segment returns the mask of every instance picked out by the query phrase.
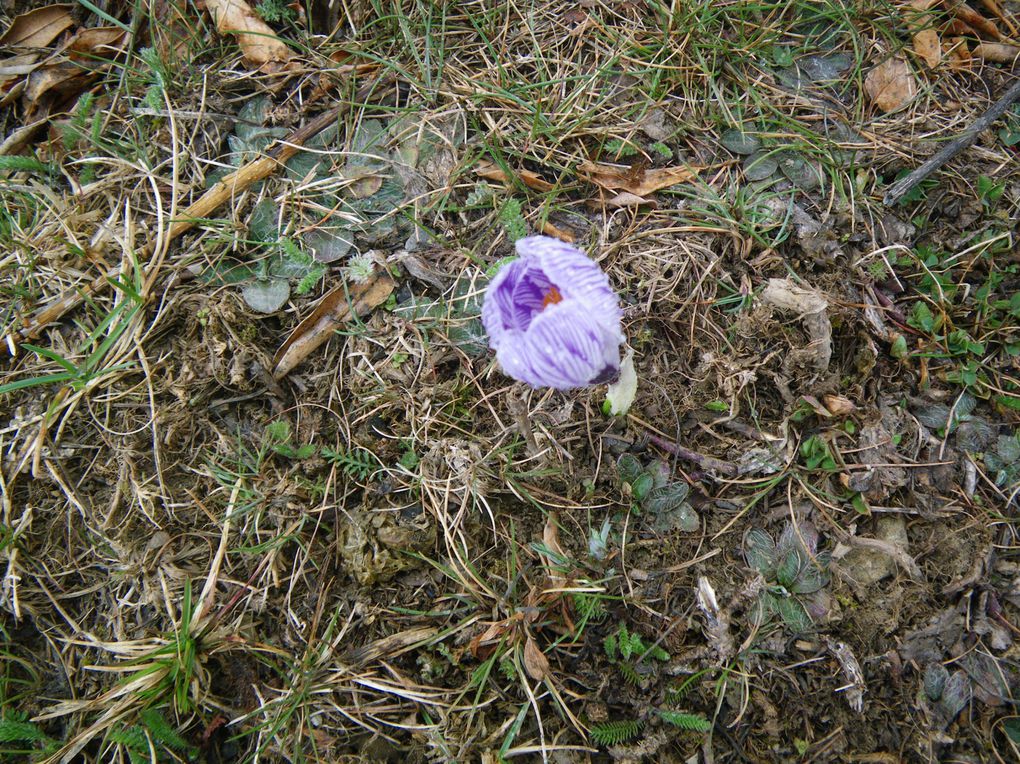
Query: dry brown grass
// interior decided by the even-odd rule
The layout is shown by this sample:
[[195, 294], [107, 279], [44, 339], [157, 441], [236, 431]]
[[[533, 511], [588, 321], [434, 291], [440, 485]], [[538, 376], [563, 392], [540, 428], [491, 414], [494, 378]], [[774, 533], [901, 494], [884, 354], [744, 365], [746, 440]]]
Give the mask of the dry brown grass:
[[[346, 21], [327, 39], [286, 32], [306, 44], [287, 73], [251, 73], [228, 41], [210, 41], [190, 5], [191, 58], [165, 56], [161, 103], [142, 102], [154, 82], [140, 43], [114, 63], [99, 86], [27, 147], [57, 174], [4, 170], [0, 262], [7, 346], [0, 385], [75, 372], [0, 395], [0, 546], [6, 562], [0, 610], [0, 713], [23, 712], [50, 741], [24, 757], [58, 762], [186, 759], [141, 713], [155, 708], [203, 761], [308, 761], [687, 760], [793, 760], [795, 739], [811, 760], [1014, 753], [991, 697], [1010, 702], [1011, 678], [979, 699], [944, 734], [916, 696], [925, 661], [950, 661], [953, 644], [986, 651], [1010, 678], [1012, 648], [1001, 643], [1017, 625], [1009, 579], [1016, 546], [1007, 507], [1015, 489], [899, 402], [926, 394], [953, 407], [959, 393], [936, 360], [897, 361], [867, 312], [879, 265], [916, 284], [895, 259], [923, 239], [962, 253], [971, 274], [1005, 268], [999, 292], [1015, 289], [1016, 155], [992, 134], [947, 167], [926, 199], [889, 211], [878, 202], [896, 169], [912, 166], [977, 117], [1010, 76], [1000, 67], [914, 69], [921, 92], [903, 111], [877, 115], [859, 90], [864, 69], [910, 40], [897, 6], [824, 4], [476, 3], [344, 4]], [[621, 296], [642, 383], [629, 419], [603, 416], [601, 388], [562, 394], [515, 386], [465, 338], [493, 263], [510, 254], [514, 227], [543, 232], [550, 225], [575, 237], [604, 267]], [[342, 174], [372, 153], [355, 140], [370, 120], [397, 124], [384, 145], [405, 149], [380, 175], [400, 180], [403, 201], [373, 219], [391, 232], [358, 244], [399, 279], [396, 301], [343, 331], [280, 382], [271, 376], [273, 354], [316, 299], [349, 275], [344, 259], [270, 316], [252, 311], [238, 287], [208, 274], [225, 261], [269, 262], [276, 251], [251, 233], [256, 205], [271, 199], [282, 240], [351, 220], [364, 178]], [[909, 516], [908, 559], [922, 578], [896, 570], [879, 585], [859, 584], [848, 556], [833, 567], [832, 612], [809, 634], [751, 624], [749, 602], [764, 586], [741, 556], [747, 528], [813, 521], [829, 548], [875, 537], [877, 517]], [[228, 142], [242, 106], [257, 94], [270, 98], [269, 123], [292, 131], [345, 100], [334, 140], [314, 147], [330, 169], [241, 186], [186, 233], [170, 232], [219, 171], [233, 169]], [[688, 483], [703, 526], [698, 533], [657, 532], [621, 485], [614, 463], [623, 451], [651, 459], [650, 434], [742, 468], [735, 478], [665, 454], [673, 478]], [[756, 299], [768, 278], [792, 279], [825, 295], [833, 328], [833, 358], [822, 374], [790, 363], [811, 340], [801, 321]], [[735, 126], [811, 159], [823, 182], [803, 192], [781, 177], [755, 184], [720, 139]], [[698, 178], [654, 195], [654, 205], [621, 206], [576, 170], [583, 160], [627, 165], [626, 173], [687, 163]], [[979, 621], [937, 655], [895, 653], [931, 618], [984, 594]], [[781, 76], [783, 56], [847, 55], [839, 81], [796, 88]], [[622, 668], [603, 646], [621, 624], [671, 656]], [[840, 693], [844, 681], [830, 638], [847, 644], [866, 672], [865, 712], [852, 713]], [[658, 714], [668, 706], [714, 720], [711, 735], [675, 731]], [[593, 727], [634, 718], [645, 725], [634, 741], [599, 746]], [[867, 487], [872, 516], [856, 514], [847, 482], [878, 469], [888, 484]], [[806, 468], [799, 448], [814, 437], [827, 443], [838, 465], [830, 472]], [[985, 392], [1016, 397], [1017, 373], [989, 360]], [[20, 341], [41, 308], [65, 299], [67, 308], [28, 345]], [[914, 285], [880, 318], [925, 350], [924, 337], [894, 318], [917, 293]], [[804, 408], [830, 394], [852, 401], [855, 411], [831, 418]], [[589, 539], [609, 516], [613, 532], [604, 561], [589, 556]], [[1007, 183], [998, 205], [981, 206], [977, 175]], [[1018, 423], [1015, 410], [980, 408], [1004, 432]], [[700, 670], [707, 673], [675, 707], [669, 690]], [[473, 171], [482, 159], [499, 166], [508, 183], [481, 180]], [[963, 235], [988, 230], [1009, 243], [996, 251]], [[433, 238], [408, 254], [411, 219]], [[146, 19], [157, 40], [187, 33]], [[5, 125], [20, 125], [25, 104], [6, 105]], [[548, 181], [551, 191], [528, 190], [524, 171]], [[65, 141], [59, 120], [80, 130]], [[95, 280], [116, 270], [117, 285]]]

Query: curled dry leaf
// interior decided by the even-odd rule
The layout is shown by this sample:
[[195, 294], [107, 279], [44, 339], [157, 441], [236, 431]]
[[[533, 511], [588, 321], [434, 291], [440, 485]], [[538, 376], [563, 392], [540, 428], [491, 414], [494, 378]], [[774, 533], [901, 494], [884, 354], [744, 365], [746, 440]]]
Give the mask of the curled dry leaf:
[[244, 57], [250, 63], [257, 66], [286, 61], [290, 58], [290, 51], [274, 32], [252, 9], [244, 0], [206, 0], [206, 5], [216, 25], [217, 31], [223, 34], [236, 34]]
[[542, 554], [543, 559], [551, 585], [555, 588], [563, 587], [566, 583], [566, 578], [558, 568], [567, 557], [559, 541], [559, 531], [557, 523], [557, 516], [555, 512], [549, 512], [543, 532], [543, 543], [545, 548], [550, 554]]
[[0, 38], [0, 46], [32, 48], [45, 48], [74, 23], [70, 13], [72, 6], [68, 4], [57, 4], [37, 8], [17, 16]]
[[570, 230], [558, 226], [547, 220], [543, 225], [542, 230], [544, 234], [568, 243], [573, 244], [576, 240], [576, 235]]
[[584, 161], [576, 168], [580, 177], [608, 191], [621, 191], [637, 197], [642, 197], [660, 190], [691, 180], [697, 176], [697, 169], [686, 166], [641, 169], [624, 166]]
[[972, 55], [983, 60], [999, 63], [1012, 64], [1020, 57], [1020, 46], [1012, 44], [1000, 43], [990, 43], [986, 42], [976, 45], [972, 51]]
[[281, 379], [332, 336], [337, 328], [354, 315], [363, 316], [385, 301], [393, 291], [395, 284], [388, 275], [378, 271], [374, 278], [362, 284], [340, 284], [325, 295], [309, 316], [300, 322], [276, 353], [273, 360], [273, 375], [276, 380]]
[[827, 394], [821, 397], [827, 409], [832, 416], [845, 416], [850, 414], [856, 410], [856, 406], [848, 399], [839, 395]]
[[528, 634], [523, 653], [523, 660], [525, 668], [530, 677], [537, 681], [541, 681], [547, 678], [550, 673], [550, 665], [548, 660], [532, 637]]
[[[516, 172], [516, 177], [527, 187], [539, 192], [547, 192], [556, 187], [547, 181], [538, 174], [529, 170], [523, 169]], [[513, 181], [504, 170], [494, 163], [489, 161], [479, 162], [475, 169], [475, 173], [479, 176], [486, 179], [506, 183]]]
[[606, 206], [613, 208], [620, 208], [646, 206], [653, 208], [657, 207], [655, 200], [645, 198], [627, 191], [624, 191], [606, 200]]
[[906, 104], [916, 95], [917, 87], [913, 73], [905, 60], [901, 58], [895, 57], [886, 60], [869, 71], [864, 82], [864, 87], [872, 102], [884, 112], [890, 112], [900, 108]]

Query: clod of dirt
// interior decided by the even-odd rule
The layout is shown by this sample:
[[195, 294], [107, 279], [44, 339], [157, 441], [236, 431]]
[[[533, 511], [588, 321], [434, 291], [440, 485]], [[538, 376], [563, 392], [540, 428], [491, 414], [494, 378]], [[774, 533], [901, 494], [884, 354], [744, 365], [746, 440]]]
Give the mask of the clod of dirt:
[[784, 311], [797, 313], [803, 322], [805, 330], [811, 341], [807, 347], [791, 351], [790, 358], [792, 363], [802, 362], [820, 372], [826, 371], [832, 356], [831, 323], [827, 315], [828, 301], [819, 292], [798, 286], [788, 279], [770, 279], [760, 298], [764, 303]]
[[[841, 567], [852, 580], [861, 586], [870, 586], [894, 574], [897, 568], [896, 560], [889, 554], [881, 550], [863, 547], [856, 547], [846, 552], [842, 559]], [[876, 538], [896, 548], [906, 551], [908, 543], [905, 522], [901, 516], [888, 516], [877, 519]], [[839, 557], [839, 546], [833, 556]]]
[[405, 553], [411, 551], [424, 551], [432, 548], [436, 539], [436, 528], [425, 513], [407, 521], [401, 513], [382, 511], [354, 511], [348, 515], [348, 521], [339, 528], [340, 544], [340, 566], [362, 586], [390, 580], [401, 572], [417, 564], [414, 558]]

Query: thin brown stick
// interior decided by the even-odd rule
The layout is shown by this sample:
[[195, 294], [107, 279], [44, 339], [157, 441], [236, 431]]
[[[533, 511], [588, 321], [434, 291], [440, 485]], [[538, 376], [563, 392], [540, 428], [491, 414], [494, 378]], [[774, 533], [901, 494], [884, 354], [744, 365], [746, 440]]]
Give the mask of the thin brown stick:
[[944, 147], [932, 157], [904, 178], [892, 185], [882, 201], [887, 207], [895, 204], [932, 173], [974, 142], [980, 133], [986, 129], [1006, 112], [1014, 102], [1020, 99], [1020, 80], [1017, 80], [997, 102], [959, 136]]
[[734, 477], [738, 472], [736, 465], [705, 455], [689, 450], [674, 442], [650, 432], [645, 431], [646, 436], [652, 443], [678, 458], [695, 464], [706, 470], [713, 470], [723, 475]]
[[[230, 199], [256, 182], [270, 176], [289, 159], [297, 153], [305, 142], [332, 124], [356, 102], [365, 102], [390, 77], [384, 77], [358, 89], [355, 101], [341, 103], [328, 110], [271, 147], [267, 154], [257, 158], [221, 179], [194, 202], [170, 226], [166, 234], [166, 241], [170, 242], [189, 230], [200, 220], [206, 217]], [[56, 321], [83, 302], [86, 298], [101, 292], [109, 286], [111, 280], [120, 276], [122, 267], [116, 267], [104, 273], [85, 286], [62, 296], [41, 308], [17, 331], [8, 337], [5, 344], [11, 354], [18, 343], [38, 337], [43, 328]], [[146, 261], [154, 253], [156, 238], [140, 249], [139, 258]]]

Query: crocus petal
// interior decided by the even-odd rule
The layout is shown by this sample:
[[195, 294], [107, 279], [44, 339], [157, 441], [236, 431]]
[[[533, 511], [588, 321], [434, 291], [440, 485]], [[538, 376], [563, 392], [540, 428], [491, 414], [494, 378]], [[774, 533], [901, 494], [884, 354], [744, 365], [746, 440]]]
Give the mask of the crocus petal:
[[582, 387], [615, 375], [620, 365], [619, 336], [616, 330], [594, 319], [588, 307], [582, 303], [561, 302], [546, 309], [533, 320], [527, 332], [507, 334], [497, 349], [497, 360], [508, 375], [535, 387], [550, 387], [560, 390]]
[[577, 248], [549, 237], [535, 236], [517, 241], [518, 259], [503, 266], [489, 284], [482, 310], [482, 320], [498, 361], [507, 375], [536, 387], [551, 387], [563, 390], [608, 381], [617, 375], [620, 365], [620, 345], [624, 339], [621, 326], [622, 314], [616, 294], [598, 265]]
[[619, 324], [623, 317], [618, 298], [610, 285], [608, 277], [587, 255], [574, 246], [547, 236], [533, 236], [518, 240], [515, 245], [519, 254], [533, 258], [550, 282], [556, 285], [565, 299], [585, 299], [603, 320]]

